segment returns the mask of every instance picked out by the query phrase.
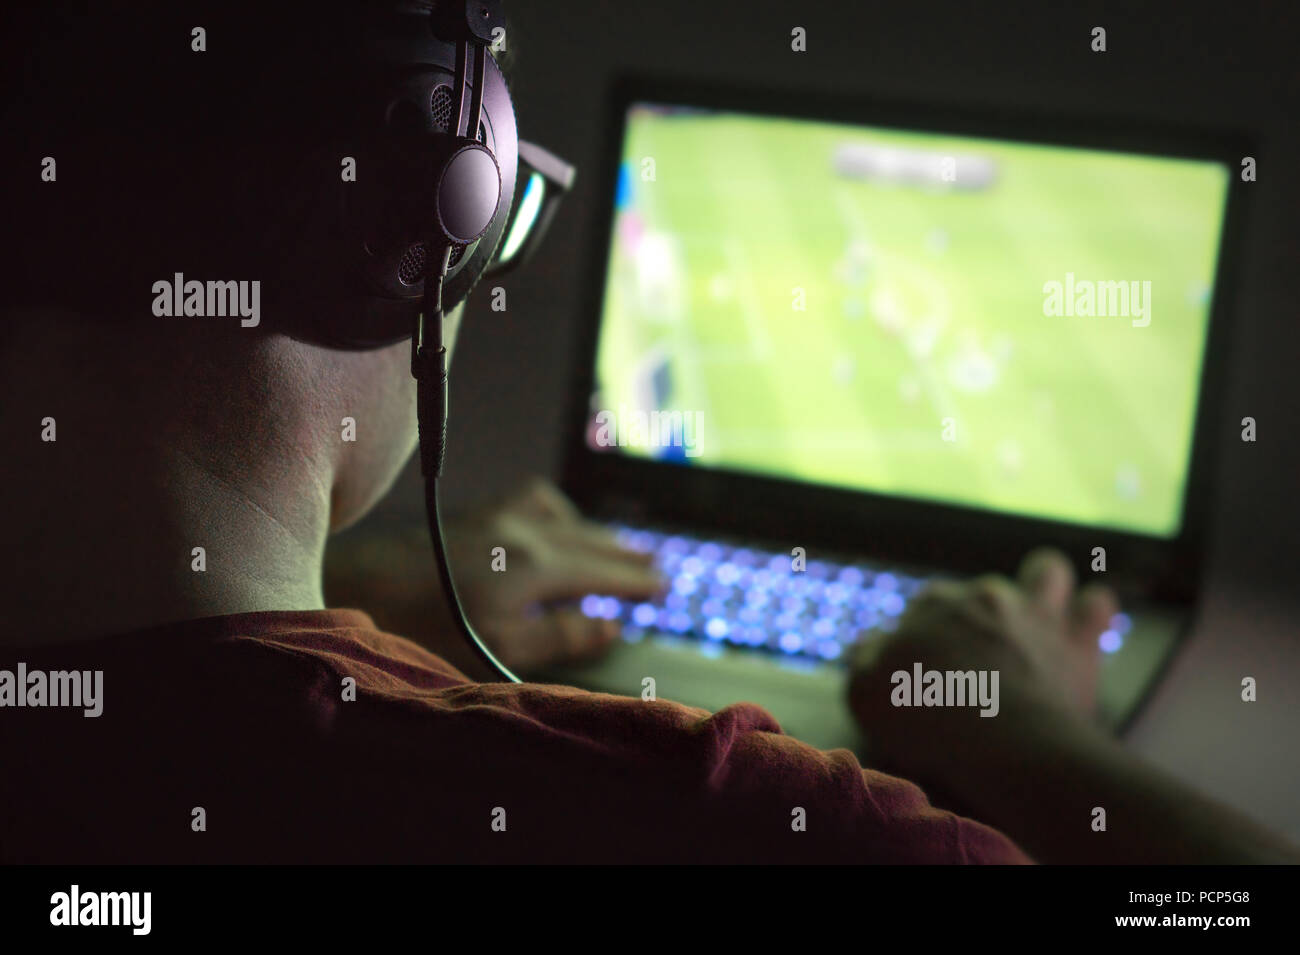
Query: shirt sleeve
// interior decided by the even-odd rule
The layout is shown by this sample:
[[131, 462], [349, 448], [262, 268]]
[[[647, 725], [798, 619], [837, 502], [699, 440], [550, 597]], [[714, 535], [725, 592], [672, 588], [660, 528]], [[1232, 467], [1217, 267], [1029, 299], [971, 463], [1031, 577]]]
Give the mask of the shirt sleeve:
[[826, 861], [929, 864], [1023, 864], [1031, 861], [1008, 837], [983, 824], [933, 807], [915, 783], [862, 767], [854, 754], [846, 749], [823, 751], [783, 734], [769, 713], [751, 704], [737, 704], [706, 718], [701, 726], [719, 739], [710, 766], [710, 789], [716, 798], [751, 808], [751, 814], [781, 818], [791, 834], [774, 840], [773, 856], [812, 857]]
[[850, 750], [823, 751], [785, 735], [769, 712], [751, 703], [734, 704], [715, 713], [667, 701], [645, 701], [556, 686], [476, 684], [460, 689], [455, 707], [473, 714], [477, 728], [468, 734], [484, 741], [495, 738], [494, 752], [509, 752], [520, 779], [544, 780], [548, 794], [520, 792], [519, 801], [538, 809], [536, 820], [574, 816], [565, 824], [572, 839], [607, 850], [611, 857], [691, 861], [957, 864], [1022, 864], [1031, 861], [1011, 840], [988, 826], [931, 806], [922, 790], [908, 781], [862, 767]]

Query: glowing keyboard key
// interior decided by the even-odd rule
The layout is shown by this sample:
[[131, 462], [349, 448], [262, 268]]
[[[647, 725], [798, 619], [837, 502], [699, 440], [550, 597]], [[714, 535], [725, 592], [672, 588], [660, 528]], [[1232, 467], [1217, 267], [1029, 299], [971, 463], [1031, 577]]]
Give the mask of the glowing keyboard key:
[[653, 551], [657, 540], [657, 536], [650, 532], [642, 531], [640, 532], [632, 532], [626, 535], [623, 540], [626, 546], [634, 550], [645, 553]]
[[864, 609], [859, 611], [854, 617], [854, 621], [859, 628], [868, 629], [876, 626], [880, 619], [880, 613], [873, 609]]
[[706, 568], [705, 562], [698, 556], [693, 555], [684, 558], [681, 564], [681, 572], [694, 577], [698, 577], [702, 575]]
[[851, 588], [855, 588], [861, 586], [864, 581], [864, 577], [863, 573], [859, 568], [853, 567], [846, 567], [841, 570], [837, 576], [838, 582]]
[[666, 539], [661, 546], [661, 550], [666, 553], [679, 554], [683, 554], [689, 551], [691, 547], [691, 543], [685, 538], [678, 536], [673, 536]]

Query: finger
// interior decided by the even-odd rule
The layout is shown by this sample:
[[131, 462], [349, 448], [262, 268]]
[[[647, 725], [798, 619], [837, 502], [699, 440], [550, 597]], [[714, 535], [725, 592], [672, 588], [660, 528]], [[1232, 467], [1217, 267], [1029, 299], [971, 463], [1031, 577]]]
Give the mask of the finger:
[[574, 504], [551, 482], [541, 477], [533, 477], [512, 500], [512, 510], [539, 517], [569, 522], [577, 522], [582, 520], [582, 516]]
[[991, 612], [1000, 620], [1013, 611], [1019, 595], [1014, 584], [1002, 575], [988, 574], [973, 579], [968, 585], [969, 591], [979, 605]]
[[1107, 586], [1093, 583], [1081, 589], [1075, 599], [1070, 614], [1069, 637], [1075, 643], [1095, 645], [1101, 633], [1110, 627], [1111, 620], [1119, 611], [1119, 602], [1113, 590]]
[[556, 609], [522, 620], [512, 628], [505, 642], [509, 649], [506, 654], [520, 670], [528, 670], [561, 663], [591, 660], [603, 654], [612, 646], [621, 629], [616, 621], [589, 618], [574, 610]]
[[1118, 601], [1111, 588], [1098, 584], [1089, 584], [1080, 590], [1074, 599], [1067, 628], [1067, 645], [1071, 648], [1074, 668], [1073, 684], [1076, 701], [1085, 713], [1095, 713], [1097, 702], [1097, 685], [1102, 655], [1098, 639], [1100, 634], [1110, 626], [1110, 621], [1118, 610]]
[[1019, 573], [1019, 581], [1032, 602], [1058, 616], [1063, 616], [1068, 612], [1075, 583], [1073, 568], [1063, 553], [1053, 548], [1039, 548], [1029, 553], [1022, 562]]
[[907, 608], [921, 607], [958, 600], [965, 593], [965, 585], [953, 580], [938, 578], [926, 582], [907, 604]]
[[656, 570], [636, 559], [618, 558], [578, 551], [570, 552], [539, 573], [537, 585], [537, 600], [563, 600], [594, 593], [626, 598], [646, 598], [662, 593], [667, 583]]
[[613, 531], [592, 522], [583, 519], [575, 523], [556, 527], [552, 534], [552, 540], [559, 546], [578, 546], [606, 556], [621, 558], [646, 566], [654, 561], [654, 554], [630, 548], [621, 543]]

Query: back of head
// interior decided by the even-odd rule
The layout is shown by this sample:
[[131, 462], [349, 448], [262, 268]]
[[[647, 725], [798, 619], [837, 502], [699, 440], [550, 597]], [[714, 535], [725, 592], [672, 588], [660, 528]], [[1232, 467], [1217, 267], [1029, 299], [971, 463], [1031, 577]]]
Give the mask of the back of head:
[[[317, 322], [323, 327], [371, 324], [381, 330], [358, 345], [390, 343], [408, 328], [410, 304], [374, 300], [350, 284], [359, 255], [400, 256], [399, 238], [355, 237], [357, 208], [384, 209], [393, 199], [375, 146], [390, 129], [392, 92], [406, 75], [452, 61], [452, 46], [431, 35], [428, 1], [342, 0], [323, 5], [296, 0], [202, 0], [196, 3], [110, 1], [5, 11], [7, 89], [12, 90], [0, 119], [14, 148], [4, 150], [9, 235], [2, 285], [5, 305], [61, 306], [102, 321], [148, 320], [155, 282], [179, 275], [200, 280], [258, 280], [275, 325], [294, 334], [304, 329], [303, 312], [338, 312]], [[464, 267], [448, 275], [448, 297], [453, 303], [467, 296], [477, 272], [493, 253], [498, 233], [466, 253]], [[487, 124], [512, 186], [515, 163], [513, 113], [500, 108]], [[350, 183], [339, 173], [348, 161], [361, 168]]]
[[132, 300], [147, 311], [149, 281], [174, 272], [251, 275], [259, 271], [259, 223], [268, 221], [291, 174], [274, 139], [320, 137], [320, 126], [292, 87], [303, 80], [306, 55], [322, 21], [308, 17], [306, 3], [279, 4], [272, 15], [247, 2], [183, 5], [145, 1], [136, 3], [64, 4], [37, 11], [9, 11], [8, 44], [17, 48], [8, 61], [15, 73], [3, 120], [19, 148], [6, 151], [6, 181], [12, 190], [4, 294], [8, 304], [61, 305], [105, 318]]
[[[428, 2], [207, 0], [184, 5], [156, 0], [106, 1], [3, 11], [8, 96], [3, 106], [7, 244], [0, 287], [3, 386], [17, 392], [10, 406], [23, 437], [47, 414], [59, 420], [61, 456], [33, 453], [37, 468], [15, 467], [6, 476], [31, 500], [75, 485], [94, 433], [101, 481], [157, 482], [177, 450], [210, 466], [229, 482], [322, 484], [333, 526], [354, 520], [383, 492], [415, 444], [413, 390], [404, 348], [342, 354], [266, 334], [273, 330], [315, 341], [299, 331], [325, 313], [340, 327], [377, 325], [376, 344], [408, 333], [412, 298], [396, 302], [368, 296], [353, 283], [352, 234], [335, 228], [342, 211], [386, 185], [371, 149], [387, 132], [392, 93], [410, 73], [445, 75], [452, 47], [430, 33]], [[238, 317], [158, 316], [154, 285], [178, 275], [202, 282], [261, 283], [262, 325], [245, 329]], [[484, 119], [513, 178], [514, 126], [508, 107]], [[489, 241], [449, 283], [451, 299], [466, 294], [478, 264], [493, 252]], [[340, 446], [337, 430], [343, 414], [364, 422], [364, 440]], [[141, 454], [141, 445], [167, 444], [163, 465]], [[355, 182], [339, 175], [346, 158], [360, 165]]]

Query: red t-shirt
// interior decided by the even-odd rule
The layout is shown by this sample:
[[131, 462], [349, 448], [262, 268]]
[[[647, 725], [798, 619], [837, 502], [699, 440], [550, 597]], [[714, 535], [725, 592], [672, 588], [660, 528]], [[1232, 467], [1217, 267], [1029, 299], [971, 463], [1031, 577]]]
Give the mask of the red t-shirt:
[[0, 651], [0, 670], [103, 670], [102, 715], [88, 719], [80, 708], [0, 707], [0, 862], [493, 862], [604, 861], [1018, 863], [1029, 861], [1009, 839], [984, 825], [933, 808], [915, 785], [862, 767], [848, 750], [824, 752], [784, 735], [770, 714], [752, 704], [736, 704], [713, 714], [668, 701], [645, 701], [549, 685], [476, 684], [445, 661], [404, 639], [381, 632], [358, 610], [243, 614], [192, 621], [94, 641], [37, 649]]

